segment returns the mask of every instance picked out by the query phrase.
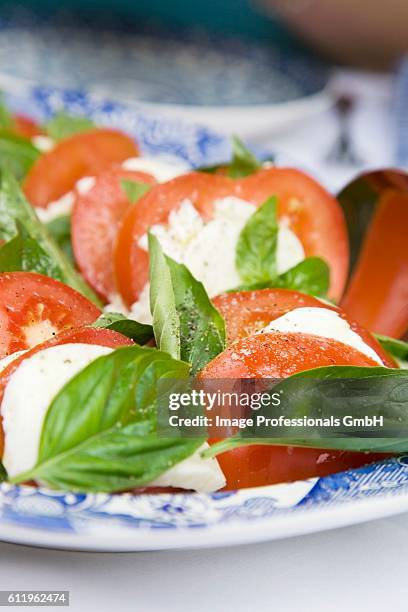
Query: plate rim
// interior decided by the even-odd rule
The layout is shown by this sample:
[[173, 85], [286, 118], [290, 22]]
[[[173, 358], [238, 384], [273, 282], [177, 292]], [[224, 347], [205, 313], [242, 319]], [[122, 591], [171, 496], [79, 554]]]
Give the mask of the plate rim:
[[135, 538], [131, 537], [131, 530], [113, 531], [107, 535], [100, 531], [91, 534], [58, 532], [25, 526], [16, 526], [3, 520], [0, 521], [0, 542], [43, 548], [81, 552], [103, 552], [112, 553], [202, 549], [209, 549], [253, 544], [307, 535], [359, 524], [408, 512], [408, 490], [398, 492], [381, 494], [377, 496], [341, 501], [334, 505], [311, 507], [304, 511], [271, 516], [262, 519], [245, 522], [245, 530], [240, 519], [227, 524], [217, 524], [194, 528], [182, 527], [168, 530], [138, 529], [133, 531]]

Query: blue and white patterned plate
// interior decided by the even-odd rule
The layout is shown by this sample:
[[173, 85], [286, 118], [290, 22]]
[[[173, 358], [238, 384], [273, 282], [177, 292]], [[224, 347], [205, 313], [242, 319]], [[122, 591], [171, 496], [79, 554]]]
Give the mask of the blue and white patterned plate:
[[[85, 550], [132, 551], [220, 546], [261, 541], [306, 533], [360, 522], [408, 510], [408, 457], [400, 457], [323, 478], [226, 493], [211, 494], [139, 495], [75, 494], [3, 484], [0, 488], [0, 540], [49, 547]], [[192, 165], [208, 164], [225, 159], [229, 152], [229, 144], [225, 139], [204, 127], [159, 118], [119, 103], [98, 99], [83, 93], [46, 87], [32, 87], [21, 81], [10, 79], [0, 84], [7, 91], [9, 103], [17, 110], [26, 111], [42, 120], [63, 106], [68, 112], [87, 114], [98, 123], [120, 127], [136, 136], [144, 152], [151, 154], [163, 153], [180, 158]]]

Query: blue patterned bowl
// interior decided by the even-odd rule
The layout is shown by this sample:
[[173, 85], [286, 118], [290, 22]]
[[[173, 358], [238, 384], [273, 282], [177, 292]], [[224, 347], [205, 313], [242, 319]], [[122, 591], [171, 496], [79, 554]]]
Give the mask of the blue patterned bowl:
[[[87, 550], [130, 551], [220, 546], [285, 537], [359, 522], [408, 510], [408, 457], [400, 457], [326, 477], [234, 492], [212, 494], [118, 495], [97, 494], [83, 495], [3, 484], [0, 488], [0, 539], [11, 542], [68, 549]], [[143, 151], [152, 155], [159, 152], [178, 157], [193, 166], [224, 160], [229, 153], [229, 141], [204, 127], [156, 117], [134, 108], [130, 109], [120, 103], [95, 98], [82, 92], [63, 90], [50, 87], [33, 87], [14, 78], [0, 83], [6, 90], [9, 103], [17, 110], [27, 112], [42, 120], [63, 106], [68, 112], [87, 114], [98, 123], [120, 127], [137, 137]]]

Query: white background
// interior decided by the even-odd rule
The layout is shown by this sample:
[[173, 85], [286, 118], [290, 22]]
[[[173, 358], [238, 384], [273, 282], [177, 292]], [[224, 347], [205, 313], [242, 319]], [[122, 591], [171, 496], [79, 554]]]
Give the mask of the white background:
[[231, 612], [355, 612], [406, 612], [408, 608], [407, 551], [408, 543], [408, 514], [318, 534], [250, 546], [196, 551], [112, 554], [63, 552], [33, 549], [7, 544], [0, 544], [0, 589], [70, 590], [71, 608], [52, 608], [88, 612], [122, 611], [147, 612]]

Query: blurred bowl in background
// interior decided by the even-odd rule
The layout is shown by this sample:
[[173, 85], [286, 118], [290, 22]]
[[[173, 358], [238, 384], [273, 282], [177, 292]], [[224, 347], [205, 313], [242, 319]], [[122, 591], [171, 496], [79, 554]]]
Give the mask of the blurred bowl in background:
[[267, 45], [195, 32], [177, 35], [160, 31], [153, 34], [61, 27], [9, 27], [0, 29], [0, 67], [3, 74], [28, 79], [33, 82], [54, 86], [86, 89], [101, 95], [112, 96], [129, 104], [140, 103], [148, 110], [156, 110], [165, 116], [180, 117], [206, 124], [225, 133], [239, 132], [243, 136], [259, 142], [296, 121], [304, 120], [326, 109], [331, 103], [325, 88], [329, 77], [327, 66], [313, 57], [271, 44]]

